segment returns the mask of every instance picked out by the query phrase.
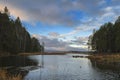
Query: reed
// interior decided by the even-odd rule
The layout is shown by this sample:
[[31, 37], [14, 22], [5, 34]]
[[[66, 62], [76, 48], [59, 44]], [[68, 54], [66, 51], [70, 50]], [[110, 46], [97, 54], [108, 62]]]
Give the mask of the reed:
[[11, 76], [7, 74], [9, 73], [5, 70], [0, 70], [0, 80], [22, 80], [22, 76], [20, 75], [15, 75]]
[[119, 64], [120, 60], [120, 54], [105, 54], [107, 55], [101, 54], [102, 55], [97, 54], [99, 55], [92, 55], [88, 56], [89, 59], [99, 62], [104, 62], [102, 63], [107, 62], [109, 63], [114, 62], [118, 62]]

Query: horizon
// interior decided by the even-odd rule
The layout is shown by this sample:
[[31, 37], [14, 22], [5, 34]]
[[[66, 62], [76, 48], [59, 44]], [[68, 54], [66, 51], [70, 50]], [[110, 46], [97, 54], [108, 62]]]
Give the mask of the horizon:
[[18, 1], [14, 0], [5, 1], [7, 0], [0, 0], [0, 10], [3, 10], [4, 7], [7, 6], [10, 12], [11, 18], [14, 19], [19, 16], [22, 22], [22, 23], [30, 34], [30, 35], [35, 37], [39, 39], [40, 43], [44, 42], [45, 44], [45, 50], [48, 51], [88, 51], [88, 46], [87, 44], [88, 38], [92, 33], [94, 28], [95, 30], [99, 29], [101, 25], [102, 25], [105, 23], [110, 22], [114, 23], [117, 19], [120, 13], [120, 9], [119, 0], [90, 0], [92, 1], [84, 0], [62, 0], [56, 1], [58, 0], [54, 0], [48, 1], [50, 0], [36, 0], [38, 1], [26, 0], [27, 1], [22, 0]]

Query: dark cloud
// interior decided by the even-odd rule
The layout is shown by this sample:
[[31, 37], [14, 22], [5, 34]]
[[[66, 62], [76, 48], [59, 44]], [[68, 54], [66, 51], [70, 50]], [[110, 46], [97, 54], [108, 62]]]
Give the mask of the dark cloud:
[[[3, 4], [7, 5], [12, 11], [12, 9], [19, 10], [21, 11], [21, 15], [19, 16], [23, 16], [28, 18], [26, 19], [32, 21], [39, 21], [43, 23], [54, 24], [58, 24], [65, 25], [74, 26], [81, 23], [82, 22], [78, 19], [74, 19], [75, 16], [79, 17], [79, 15], [68, 15], [68, 12], [73, 11], [81, 11], [85, 13], [89, 16], [93, 16], [103, 13], [100, 11], [100, 7], [104, 1], [104, 5], [106, 0], [7, 0], [6, 2], [2, 2], [5, 0], [0, 0], [0, 3]], [[117, 1], [119, 0], [115, 0]]]

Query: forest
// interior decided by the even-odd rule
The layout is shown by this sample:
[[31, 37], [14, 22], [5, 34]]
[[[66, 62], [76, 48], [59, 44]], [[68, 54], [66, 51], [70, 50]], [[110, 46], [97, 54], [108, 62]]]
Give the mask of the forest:
[[93, 30], [93, 34], [89, 36], [88, 44], [90, 48], [91, 46], [91, 49], [97, 52], [106, 53], [119, 53], [120, 51], [120, 15], [117, 20], [116, 19], [115, 23], [111, 23], [111, 22], [106, 23], [103, 25], [97, 30]]
[[22, 23], [19, 17], [18, 17], [14, 20], [11, 18], [10, 13], [7, 7], [5, 7], [3, 11], [0, 11], [0, 55], [6, 54], [4, 53], [6, 52], [12, 54], [16, 54], [26, 52], [37, 52], [41, 51], [41, 50], [43, 47], [35, 37], [31, 37], [29, 33], [22, 24]]

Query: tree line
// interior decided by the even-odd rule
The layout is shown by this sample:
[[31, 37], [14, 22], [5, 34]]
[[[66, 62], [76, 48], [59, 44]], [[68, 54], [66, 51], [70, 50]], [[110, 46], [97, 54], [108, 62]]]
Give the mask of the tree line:
[[120, 52], [120, 15], [117, 20], [116, 20], [114, 24], [110, 22], [106, 23], [103, 25], [97, 30], [93, 30], [93, 34], [89, 36], [88, 45], [91, 46], [92, 50], [97, 51], [95, 52], [110, 53], [116, 53]]
[[31, 38], [30, 34], [28, 32], [22, 24], [20, 19], [18, 16], [17, 19], [13, 20], [14, 19], [10, 18], [10, 13], [8, 9], [7, 8], [6, 6], [4, 9], [4, 11], [0, 11], [0, 53], [3, 54], [3, 52], [8, 52], [12, 54], [15, 54], [23, 52], [37, 52], [41, 51], [44, 47], [41, 45], [40, 44], [38, 40], [34, 37]]

